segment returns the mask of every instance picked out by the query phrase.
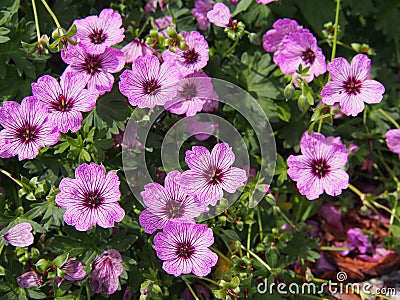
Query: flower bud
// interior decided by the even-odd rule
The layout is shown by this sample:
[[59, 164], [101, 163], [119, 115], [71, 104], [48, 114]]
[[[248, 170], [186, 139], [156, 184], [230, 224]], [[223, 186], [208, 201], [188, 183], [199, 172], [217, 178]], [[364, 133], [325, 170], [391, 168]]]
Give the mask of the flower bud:
[[300, 111], [303, 112], [307, 109], [308, 104], [307, 101], [307, 97], [303, 94], [299, 96], [298, 101], [298, 106]]
[[292, 83], [291, 83], [287, 85], [284, 90], [284, 95], [287, 100], [289, 100], [293, 97], [295, 89], [295, 88]]

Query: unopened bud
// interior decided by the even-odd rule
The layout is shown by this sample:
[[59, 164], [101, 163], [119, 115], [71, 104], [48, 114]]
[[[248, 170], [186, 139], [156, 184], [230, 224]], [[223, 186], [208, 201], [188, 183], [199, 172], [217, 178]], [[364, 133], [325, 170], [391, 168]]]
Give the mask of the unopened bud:
[[287, 85], [284, 90], [284, 95], [287, 100], [289, 100], [293, 97], [295, 90], [295, 88], [292, 83], [291, 83]]

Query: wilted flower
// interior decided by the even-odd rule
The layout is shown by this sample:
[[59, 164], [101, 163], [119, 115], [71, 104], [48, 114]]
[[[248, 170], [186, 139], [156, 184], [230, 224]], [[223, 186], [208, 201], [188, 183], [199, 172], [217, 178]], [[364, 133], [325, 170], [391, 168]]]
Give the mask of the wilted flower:
[[148, 208], [141, 212], [139, 220], [141, 226], [145, 227], [145, 232], [150, 234], [154, 232], [158, 229], [162, 229], [169, 220], [173, 220], [194, 222], [194, 218], [207, 210], [204, 204], [198, 202], [194, 197], [189, 195], [179, 183], [181, 175], [179, 171], [173, 171], [168, 173], [165, 179], [164, 187], [157, 183], [150, 183], [145, 186], [145, 191], [141, 192], [144, 203]]
[[164, 261], [163, 268], [167, 273], [177, 276], [184, 274], [192, 273], [198, 276], [206, 276], [211, 272], [211, 268], [216, 265], [218, 258], [217, 254], [208, 249], [214, 242], [213, 232], [205, 224], [201, 224], [178, 222], [167, 222], [163, 232], [158, 232], [154, 238], [154, 248], [159, 258]]
[[333, 245], [338, 246], [347, 247], [348, 249], [340, 252], [341, 255], [344, 256], [348, 255], [350, 252], [357, 249], [358, 250], [360, 254], [364, 254], [371, 249], [372, 245], [371, 244], [368, 236], [364, 235], [363, 231], [359, 228], [351, 228], [347, 230], [347, 243], [342, 244], [338, 243], [337, 243]]
[[393, 130], [388, 130], [385, 135], [386, 139], [386, 143], [390, 151], [395, 152], [393, 153], [399, 154], [399, 158], [400, 156], [400, 129], [391, 129]]
[[47, 105], [49, 113], [49, 118], [58, 128], [61, 132], [65, 133], [69, 130], [76, 132], [81, 128], [82, 118], [82, 112], [87, 112], [93, 109], [96, 103], [98, 96], [98, 92], [85, 89], [86, 83], [81, 74], [77, 73], [69, 73], [62, 77], [59, 84], [56, 79], [51, 76], [47, 75], [40, 77], [36, 83], [32, 83], [32, 92], [35, 97]]
[[59, 268], [65, 272], [65, 273], [63, 277], [67, 280], [72, 281], [78, 281], [84, 279], [86, 275], [86, 271], [83, 268], [83, 263], [75, 259], [70, 258]]
[[176, 53], [169, 50], [164, 51], [163, 55], [163, 59], [171, 64], [175, 64], [179, 70], [182, 76], [188, 75], [201, 69], [206, 66], [209, 59], [209, 53], [208, 44], [203, 35], [196, 31], [192, 31], [188, 34], [185, 32], [181, 33], [185, 36], [184, 41], [187, 44], [188, 48], [187, 50], [176, 49]]
[[171, 112], [177, 114], [186, 114], [186, 116], [192, 116], [203, 109], [203, 106], [206, 102], [212, 95], [213, 91], [213, 87], [211, 83], [211, 79], [203, 72], [196, 72], [187, 76], [183, 79], [178, 82], [177, 87], [177, 93], [175, 97], [171, 100], [165, 103], [165, 108]]
[[87, 231], [96, 224], [104, 228], [109, 228], [114, 226], [114, 222], [120, 222], [126, 214], [119, 204], [120, 194], [119, 188], [120, 182], [117, 174], [113, 172], [109, 172], [105, 174], [104, 168], [94, 163], [80, 165], [75, 171], [75, 175], [76, 179], [66, 178], [62, 179], [59, 186], [61, 192], [56, 196], [55, 201], [58, 205], [66, 209], [64, 216], [64, 220], [66, 224], [74, 226], [78, 231]]
[[196, 8], [192, 9], [192, 13], [196, 19], [199, 24], [199, 28], [202, 30], [207, 30], [209, 27], [210, 22], [209, 21], [207, 17], [207, 13], [213, 8], [215, 2], [211, 0], [195, 0], [194, 7]]
[[95, 293], [99, 293], [103, 292], [107, 294], [112, 294], [118, 289], [119, 283], [119, 276], [123, 273], [122, 259], [121, 254], [116, 250], [112, 249], [106, 251], [102, 253], [93, 260], [92, 265], [92, 270], [89, 281], [90, 287]]
[[30, 271], [26, 273], [25, 273], [18, 277], [17, 278], [17, 282], [19, 287], [22, 288], [27, 288], [37, 286], [35, 287], [40, 287], [43, 283], [41, 276], [34, 271]]
[[314, 133], [310, 136], [306, 131], [301, 139], [300, 146], [302, 155], [291, 155], [287, 161], [289, 168], [287, 172], [290, 178], [297, 182], [297, 186], [301, 194], [306, 196], [310, 200], [316, 199], [325, 191], [328, 195], [335, 196], [341, 194], [342, 190], [348, 188], [349, 177], [347, 173], [342, 169], [347, 162], [347, 158], [349, 152], [343, 144], [330, 143], [322, 134]]
[[83, 47], [78, 45], [74, 46], [68, 46], [65, 57], [62, 57], [65, 63], [69, 64], [62, 75], [63, 78], [69, 72], [82, 74], [85, 82], [88, 85], [88, 89], [92, 91], [97, 90], [100, 95], [105, 93], [111, 91], [114, 83], [114, 77], [111, 73], [119, 72], [125, 65], [124, 53], [122, 51], [112, 48], [108, 48], [102, 53], [97, 55], [93, 55], [86, 52]]
[[365, 54], [359, 54], [354, 56], [350, 65], [346, 59], [340, 57], [335, 59], [327, 66], [332, 80], [325, 85], [321, 92], [322, 100], [325, 103], [329, 105], [339, 102], [341, 110], [344, 114], [354, 116], [358, 115], [365, 107], [364, 102], [369, 104], [381, 102], [385, 88], [380, 82], [369, 79], [370, 73], [370, 60]]
[[124, 54], [124, 56], [126, 63], [131, 63], [139, 57], [145, 56], [146, 54], [151, 55], [155, 54], [156, 51], [145, 43], [144, 41], [137, 38], [131, 42], [124, 46], [121, 50]]
[[13, 101], [6, 101], [0, 109], [0, 125], [4, 128], [0, 133], [0, 157], [7, 158], [18, 155], [18, 160], [32, 159], [38, 155], [39, 149], [47, 146], [51, 146], [55, 144], [59, 141], [60, 135], [58, 128], [49, 120], [47, 107], [35, 97], [27, 97], [22, 100], [21, 104]]
[[4, 239], [10, 244], [16, 247], [26, 247], [34, 243], [34, 237], [32, 233], [31, 234], [32, 228], [31, 224], [25, 222], [16, 225], [6, 232], [3, 236]]
[[84, 19], [79, 20], [75, 20], [73, 24], [77, 25], [77, 32], [76, 36], [87, 53], [95, 55], [98, 55], [102, 53], [109, 47], [120, 42], [124, 39], [124, 28], [121, 28], [122, 24], [122, 19], [119, 13], [115, 12], [111, 9], [107, 8], [102, 10], [99, 16], [89, 16]]
[[223, 189], [229, 193], [235, 193], [238, 188], [245, 185], [247, 181], [246, 171], [242, 169], [232, 166], [235, 160], [235, 155], [227, 143], [220, 143], [215, 145], [211, 153], [204, 146], [193, 146], [191, 150], [186, 151], [186, 155], [185, 160], [190, 169], [182, 173], [181, 178], [181, 184], [191, 193], [197, 196], [199, 200], [207, 204], [215, 205], [223, 196]]
[[310, 68], [307, 72], [308, 76], [304, 76], [307, 82], [311, 82], [315, 76], [318, 76], [326, 72], [326, 66], [325, 57], [322, 52], [322, 50], [318, 47], [316, 38], [309, 32], [302, 31], [300, 32], [292, 32], [284, 37], [282, 43], [282, 49], [274, 55], [274, 61], [281, 69], [284, 74], [291, 74], [296, 75], [296, 72], [299, 68], [300, 65], [303, 70], [308, 67]]
[[140, 57], [135, 60], [132, 65], [132, 70], [126, 70], [120, 75], [119, 89], [123, 95], [127, 96], [130, 104], [142, 108], [153, 108], [157, 105], [164, 105], [169, 100], [173, 98], [176, 94], [176, 89], [175, 85], [179, 79], [178, 72], [174, 66], [166, 62], [160, 65], [159, 59], [153, 55], [145, 55], [144, 57]]

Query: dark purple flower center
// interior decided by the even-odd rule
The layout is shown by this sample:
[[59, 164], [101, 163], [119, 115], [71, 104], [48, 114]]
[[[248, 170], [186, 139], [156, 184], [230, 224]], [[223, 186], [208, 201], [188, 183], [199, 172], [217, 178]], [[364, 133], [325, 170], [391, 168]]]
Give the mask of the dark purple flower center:
[[20, 139], [21, 143], [28, 143], [35, 140], [38, 130], [37, 126], [34, 126], [29, 124], [25, 124], [17, 130], [17, 137]]
[[360, 93], [361, 92], [362, 82], [354, 77], [350, 77], [346, 80], [348, 81], [343, 82], [343, 87], [348, 95], [356, 95]]
[[183, 52], [183, 56], [186, 64], [193, 64], [197, 62], [199, 57], [199, 53], [197, 53], [194, 49], [190, 49], [188, 50]]
[[314, 63], [316, 56], [313, 50], [309, 48], [306, 49], [306, 50], [302, 52], [301, 57], [301, 58], [306, 64], [311, 65]]
[[98, 58], [100, 57], [96, 55], [92, 55], [88, 54], [89, 55], [85, 58], [84, 69], [89, 75], [92, 75], [97, 73], [100, 72], [101, 68], [101, 59]]
[[198, 93], [197, 90], [196, 86], [193, 84], [187, 84], [182, 87], [181, 94], [182, 97], [187, 99], [191, 99], [197, 96]]
[[217, 168], [211, 175], [211, 180], [210, 178], [209, 184], [216, 185], [220, 184], [222, 182], [223, 174], [222, 170], [221, 170]]
[[64, 95], [60, 94], [57, 99], [57, 100], [51, 103], [51, 108], [55, 109], [57, 111], [66, 112], [70, 111], [73, 107], [73, 99], [71, 98], [67, 99]]
[[149, 80], [145, 80], [142, 84], [143, 90], [144, 93], [148, 95], [153, 93], [158, 89], [161, 87], [161, 86], [156, 79], [153, 78]]
[[238, 30], [238, 23], [237, 21], [232, 19], [233, 18], [230, 18], [228, 23], [227, 26], [229, 28], [235, 32], [239, 31]]
[[190, 258], [193, 253], [195, 252], [195, 248], [189, 243], [188, 242], [184, 242], [182, 243], [178, 243], [177, 245], [176, 256], [177, 254], [179, 258], [182, 258], [186, 259]]
[[93, 29], [92, 33], [89, 36], [90, 39], [92, 43], [96, 44], [100, 44], [104, 43], [104, 42], [107, 38], [107, 33], [106, 35], [103, 31], [103, 29]]
[[174, 200], [171, 200], [166, 203], [165, 212], [167, 214], [168, 218], [172, 219], [181, 217], [184, 213], [184, 208], [182, 205], [182, 203]]
[[104, 199], [103, 199], [98, 191], [89, 191], [84, 194], [84, 201], [86, 206], [90, 208], [96, 208], [102, 203]]
[[325, 159], [321, 158], [312, 161], [312, 174], [316, 176], [320, 179], [326, 176], [330, 171], [330, 167]]

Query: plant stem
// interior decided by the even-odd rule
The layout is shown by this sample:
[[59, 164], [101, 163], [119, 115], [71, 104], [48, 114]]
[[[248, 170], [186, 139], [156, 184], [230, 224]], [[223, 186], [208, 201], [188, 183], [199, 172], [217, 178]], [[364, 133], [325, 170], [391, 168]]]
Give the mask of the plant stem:
[[260, 240], [262, 243], [263, 239], [263, 227], [261, 217], [261, 215], [260, 210], [258, 205], [257, 208], [257, 217], [259, 229]]
[[196, 295], [193, 289], [190, 284], [186, 278], [182, 278], [188, 288], [190, 292], [194, 298], [195, 300], [199, 300], [199, 299]]
[[365, 194], [361, 192], [361, 191], [351, 184], [349, 183], [348, 185], [349, 189], [353, 191], [354, 193], [358, 195], [360, 199], [364, 202], [365, 198]]
[[138, 33], [138, 36], [136, 37], [140, 38], [140, 36], [143, 32], [150, 20], [150, 16], [149, 18], [148, 16], [145, 22], [142, 26], [142, 27]]
[[239, 38], [237, 38], [232, 46], [224, 53], [222, 57], [223, 59], [228, 55], [235, 49], [239, 42]]
[[62, 27], [61, 26], [56, 16], [45, 0], [41, 0], [41, 1], [47, 10], [49, 14], [50, 14], [58, 29]]
[[383, 110], [380, 108], [377, 110], [388, 120], [398, 129], [400, 129], [400, 125], [388, 114]]
[[7, 176], [9, 178], [16, 183], [21, 187], [23, 187], [22, 183], [18, 180], [19, 179], [14, 178], [12, 174], [6, 171], [5, 170], [0, 168], [0, 172]]
[[89, 285], [87, 282], [86, 284], [86, 290], [87, 300], [91, 300], [89, 299], [91, 298]]
[[226, 261], [230, 263], [231, 265], [232, 263], [233, 262], [220, 251], [214, 247], [210, 247], [210, 249], [216, 253], [222, 258]]
[[[249, 226], [247, 236], [247, 249], [250, 249], [251, 247], [251, 235], [252, 227], [252, 223], [250, 223]], [[250, 214], [250, 217], [253, 218], [254, 216], [254, 210], [252, 210]], [[247, 257], [250, 257], [250, 253], [248, 251], [247, 253]]]
[[332, 50], [331, 57], [331, 61], [333, 61], [336, 55], [337, 40], [338, 34], [339, 21], [340, 3], [342, 1], [338, 0], [337, 0], [336, 11], [334, 29], [334, 36]]
[[219, 284], [215, 281], [207, 277], [199, 277], [194, 275], [186, 274], [188, 275], [184, 275], [181, 277], [188, 278], [195, 278], [200, 280], [204, 280], [209, 282], [217, 286], [219, 286]]
[[32, 6], [34, 15], [35, 23], [37, 38], [38, 42], [40, 42], [40, 39], [41, 37], [39, 24], [37, 12], [35, 0], [32, 0]]
[[271, 271], [272, 268], [262, 259], [259, 256], [249, 249], [245, 248], [242, 244], [241, 247], [241, 248], [246, 251], [252, 256], [256, 259], [269, 271]]

